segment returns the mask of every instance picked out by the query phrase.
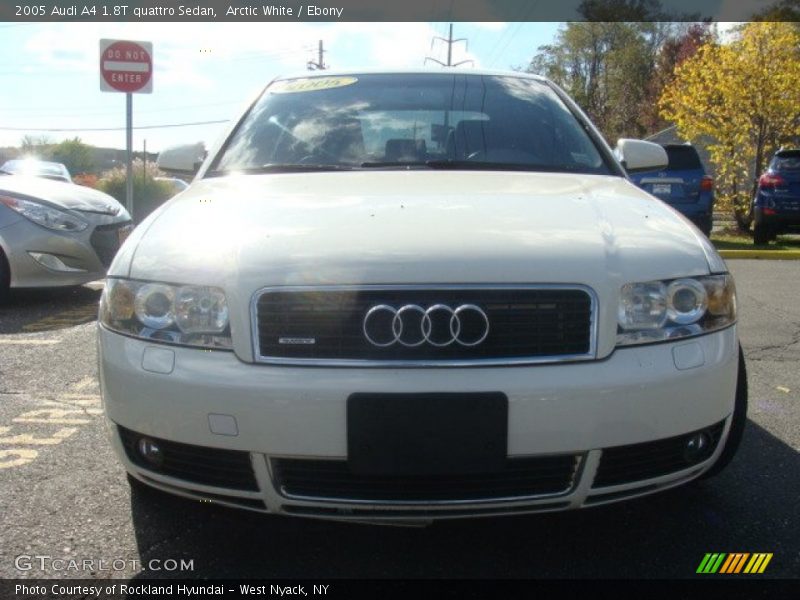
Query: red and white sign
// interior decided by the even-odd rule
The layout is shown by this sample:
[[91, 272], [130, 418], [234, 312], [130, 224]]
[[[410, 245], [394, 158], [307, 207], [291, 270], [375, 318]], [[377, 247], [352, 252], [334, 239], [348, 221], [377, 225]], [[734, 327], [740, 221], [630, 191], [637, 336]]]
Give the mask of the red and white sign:
[[100, 87], [102, 91], [134, 93], [152, 93], [152, 43], [130, 41], [101, 39], [100, 44]]

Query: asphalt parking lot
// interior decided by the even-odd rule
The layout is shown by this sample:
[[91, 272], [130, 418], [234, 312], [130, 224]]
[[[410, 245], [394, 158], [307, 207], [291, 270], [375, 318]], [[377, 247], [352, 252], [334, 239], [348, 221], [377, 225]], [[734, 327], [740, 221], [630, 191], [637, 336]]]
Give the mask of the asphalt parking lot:
[[[162, 577], [355, 578], [692, 577], [706, 552], [773, 552], [765, 577], [799, 577], [800, 419], [800, 261], [729, 261], [739, 290], [740, 334], [748, 363], [750, 386], [749, 422], [738, 457], [718, 478], [635, 501], [565, 513], [438, 523], [426, 529], [382, 527], [264, 516], [143, 491], [132, 492], [105, 438], [97, 379], [94, 317], [100, 286], [14, 294], [10, 305], [0, 308], [0, 514], [0, 577]], [[117, 561], [115, 567], [90, 573], [56, 568], [52, 559]], [[192, 571], [168, 571], [168, 560], [192, 561]], [[39, 556], [51, 556], [41, 571]], [[139, 564], [162, 570], [140, 571]]]

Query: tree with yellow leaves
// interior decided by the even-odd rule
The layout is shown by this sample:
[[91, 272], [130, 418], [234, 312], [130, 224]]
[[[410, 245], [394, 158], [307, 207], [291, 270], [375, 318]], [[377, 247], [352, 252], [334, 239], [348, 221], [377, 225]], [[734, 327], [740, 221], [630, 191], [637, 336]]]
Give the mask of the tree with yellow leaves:
[[716, 170], [717, 200], [719, 208], [732, 209], [739, 226], [746, 227], [749, 223], [750, 202], [755, 190], [755, 179], [762, 171], [769, 157], [781, 144], [796, 143], [800, 134], [800, 34], [791, 24], [778, 22], [753, 22], [743, 26], [732, 41], [726, 44], [708, 43], [701, 47], [694, 56], [676, 67], [674, 80], [665, 88], [659, 101], [660, 115], [676, 124], [680, 135], [690, 141], [705, 135], [713, 140], [708, 149]]

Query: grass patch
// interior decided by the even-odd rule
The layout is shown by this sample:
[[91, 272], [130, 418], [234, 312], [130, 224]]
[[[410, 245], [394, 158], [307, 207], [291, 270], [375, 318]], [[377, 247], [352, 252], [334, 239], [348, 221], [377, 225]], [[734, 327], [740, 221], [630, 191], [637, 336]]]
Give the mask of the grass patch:
[[800, 250], [800, 237], [796, 236], [778, 236], [777, 240], [768, 244], [754, 245], [752, 235], [733, 230], [724, 230], [717, 232], [712, 232], [711, 240], [715, 247], [720, 250]]

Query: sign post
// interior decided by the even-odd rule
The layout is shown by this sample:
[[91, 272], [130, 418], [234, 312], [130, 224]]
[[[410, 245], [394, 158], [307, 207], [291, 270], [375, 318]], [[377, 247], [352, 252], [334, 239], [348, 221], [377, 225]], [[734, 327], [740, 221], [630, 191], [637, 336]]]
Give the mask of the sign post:
[[118, 40], [100, 39], [100, 89], [105, 92], [122, 92], [126, 94], [126, 208], [133, 218], [132, 133], [132, 93], [152, 93], [152, 74], [153, 70], [152, 57], [152, 43]]

